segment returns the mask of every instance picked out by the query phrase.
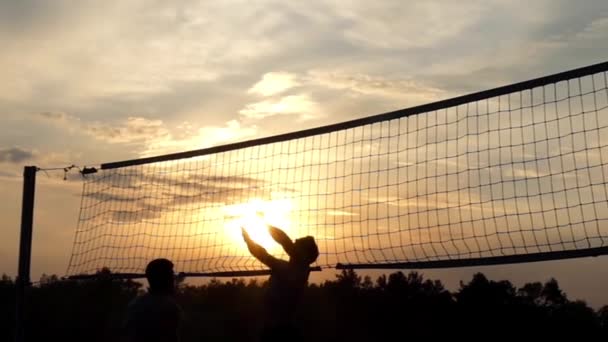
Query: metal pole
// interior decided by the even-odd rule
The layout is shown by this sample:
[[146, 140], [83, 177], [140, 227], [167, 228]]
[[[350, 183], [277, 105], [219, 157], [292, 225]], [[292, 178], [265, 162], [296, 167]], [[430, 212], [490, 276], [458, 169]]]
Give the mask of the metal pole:
[[18, 266], [18, 275], [16, 279], [16, 318], [15, 341], [20, 342], [26, 341], [26, 309], [27, 299], [26, 301], [27, 289], [30, 284], [30, 274], [31, 256], [32, 234], [34, 201], [37, 166], [25, 166], [24, 171], [23, 196], [22, 207], [21, 227], [19, 257]]

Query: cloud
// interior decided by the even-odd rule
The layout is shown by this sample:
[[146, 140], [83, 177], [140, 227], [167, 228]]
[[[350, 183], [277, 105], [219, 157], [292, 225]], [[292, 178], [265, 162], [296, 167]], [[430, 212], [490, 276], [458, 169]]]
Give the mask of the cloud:
[[338, 8], [337, 15], [345, 21], [344, 37], [354, 44], [385, 49], [402, 49], [421, 48], [433, 46], [449, 39], [458, 38], [465, 30], [474, 25], [482, 14], [484, 7], [481, 2], [475, 1], [464, 2], [442, 1], [409, 1], [406, 6], [403, 2], [397, 0], [382, 3], [368, 2], [361, 2]]
[[[247, 11], [233, 10], [240, 5], [205, 2], [185, 5], [156, 3], [152, 5], [141, 0], [116, 4], [75, 3], [59, 0], [50, 5], [42, 3], [28, 3], [21, 5], [0, 4], [0, 38], [6, 46], [0, 56], [1, 76], [17, 81], [12, 88], [0, 86], [0, 97], [13, 100], [26, 101], [60, 88], [61, 99], [68, 99], [73, 103], [84, 104], [107, 98], [143, 97], [169, 94], [186, 83], [206, 83], [235, 72], [235, 66], [252, 63], [262, 56], [272, 55], [274, 42], [267, 32], [284, 20], [280, 16], [260, 18], [257, 13], [267, 13], [267, 4], [242, 4]], [[244, 31], [234, 25], [234, 21], [248, 23], [249, 29]], [[103, 18], [113, 17], [113, 25], [105, 25]], [[45, 102], [57, 99], [45, 98]], [[58, 38], [62, 44], [56, 44]]]
[[0, 162], [13, 163], [20, 163], [34, 158], [35, 154], [33, 151], [24, 149], [19, 147], [14, 146], [16, 147], [0, 148]]
[[308, 78], [311, 83], [334, 89], [350, 91], [366, 95], [375, 95], [391, 97], [414, 98], [420, 101], [427, 101], [436, 99], [442, 92], [440, 89], [425, 85], [417, 81], [410, 79], [395, 79], [358, 73], [350, 73], [342, 71], [331, 71], [313, 70], [308, 73]]
[[278, 94], [299, 85], [296, 75], [292, 73], [282, 72], [270, 72], [263, 75], [262, 79], [252, 86], [247, 92], [265, 96], [269, 96]]
[[41, 112], [34, 115], [34, 118], [42, 121], [43, 122], [50, 123], [60, 128], [67, 129], [73, 131], [83, 131], [86, 124], [82, 123], [79, 117], [73, 116], [66, 113], [60, 112]]
[[337, 210], [328, 210], [327, 213], [328, 216], [360, 216], [358, 215], [360, 214], [347, 211]]
[[542, 172], [538, 170], [534, 169], [530, 169], [512, 168], [513, 176], [514, 178], [518, 179], [522, 179], [537, 178], [544, 177], [551, 174], [550, 172]]
[[152, 139], [162, 139], [170, 135], [169, 131], [164, 125], [162, 120], [151, 120], [140, 117], [130, 117], [119, 126], [112, 126], [108, 124], [96, 122], [88, 124], [83, 124], [82, 127], [86, 133], [98, 139], [107, 141], [111, 143], [128, 143], [142, 141], [146, 141]]
[[291, 95], [283, 97], [278, 100], [266, 100], [248, 105], [243, 109], [238, 112], [245, 117], [252, 119], [261, 119], [277, 115], [294, 115], [298, 116], [300, 120], [309, 120], [321, 117], [319, 105], [309, 95], [303, 94], [305, 95]]
[[238, 141], [254, 137], [257, 133], [258, 128], [254, 125], [248, 126], [244, 126], [239, 120], [230, 120], [222, 126], [204, 126], [197, 129], [193, 127], [190, 123], [184, 123], [164, 136], [153, 137], [147, 140], [145, 149], [139, 154], [143, 156], [156, 155], [187, 150], [200, 149]]
[[[398, 101], [402, 103], [415, 104], [436, 100], [444, 91], [407, 78], [390, 78], [379, 75], [372, 75], [355, 71], [337, 70], [324, 70], [314, 69], [303, 73], [271, 72], [265, 73], [262, 79], [249, 88], [248, 92], [268, 97], [263, 100], [248, 104], [238, 112], [245, 119], [258, 120], [278, 116], [295, 116], [300, 121], [317, 120], [327, 116], [322, 113], [326, 111], [341, 113], [345, 108], [333, 109], [331, 103], [342, 102], [337, 98], [331, 98], [332, 91], [344, 98], [344, 92], [349, 99], [360, 97], [360, 103], [369, 102], [393, 102]], [[286, 92], [296, 86], [304, 93], [288, 94], [281, 97], [272, 97], [274, 95]]]
[[576, 38], [580, 39], [591, 40], [602, 38], [608, 38], [608, 17], [605, 17], [594, 20], [580, 32], [576, 33]]
[[56, 121], [60, 121], [77, 120], [77, 118], [71, 117], [65, 113], [59, 112], [41, 112], [43, 113], [39, 113], [39, 116], [43, 118]]
[[117, 124], [113, 124], [96, 121], [90, 122], [83, 122], [80, 118], [63, 113], [44, 112], [39, 114], [40, 117], [60, 126], [68, 129], [89, 135], [94, 138], [111, 143], [133, 143], [147, 140], [151, 138], [158, 139], [170, 135], [162, 120], [152, 120], [141, 117], [129, 117], [121, 123]]
[[[90, 180], [91, 184], [100, 183], [102, 187], [91, 185], [83, 195], [92, 200], [87, 206], [82, 220], [105, 220], [108, 214], [112, 220], [119, 222], [140, 222], [147, 219], [158, 219], [164, 213], [177, 211], [182, 212], [193, 210], [188, 204], [205, 204], [203, 208], [213, 204], [228, 205], [241, 203], [251, 198], [271, 198], [274, 191], [264, 180], [243, 176], [210, 176], [198, 174], [194, 175], [187, 175], [167, 173], [159, 174], [150, 174], [138, 169], [133, 169], [127, 174], [121, 174], [110, 177], [102, 173], [94, 175]], [[99, 205], [105, 205], [106, 211], [100, 211]], [[196, 211], [202, 208], [198, 205]]]
[[254, 136], [257, 132], [257, 126], [244, 126], [237, 120], [230, 120], [222, 126], [205, 126], [197, 128], [188, 122], [181, 123], [171, 130], [162, 120], [139, 117], [131, 117], [114, 124], [96, 121], [86, 122], [77, 117], [62, 113], [43, 112], [37, 116], [73, 133], [87, 135], [104, 142], [121, 145], [136, 145], [135, 149], [139, 156], [148, 156], [187, 150], [199, 149], [239, 140]]

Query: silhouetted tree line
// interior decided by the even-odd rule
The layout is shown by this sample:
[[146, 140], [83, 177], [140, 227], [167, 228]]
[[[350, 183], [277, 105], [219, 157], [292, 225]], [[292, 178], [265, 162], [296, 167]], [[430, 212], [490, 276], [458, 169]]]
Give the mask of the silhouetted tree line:
[[[414, 272], [407, 274], [400, 272], [384, 275], [374, 281], [369, 277], [361, 277], [351, 270], [340, 273], [335, 280], [309, 285], [299, 313], [299, 323], [307, 341], [363, 341], [429, 339], [444, 338], [474, 340], [492, 340], [538, 338], [546, 339], [574, 337], [578, 340], [605, 340], [608, 336], [608, 305], [595, 312], [583, 301], [569, 299], [553, 278], [543, 284], [539, 282], [529, 283], [518, 289], [508, 281], [491, 281], [479, 272], [467, 283], [462, 283], [456, 292], [447, 291], [439, 280], [424, 279], [421, 274]], [[101, 270], [96, 280], [64, 281], [54, 276], [43, 276], [38, 284], [30, 289], [30, 301], [28, 307], [29, 341], [119, 341], [122, 321], [128, 302], [143, 290], [142, 285], [130, 280], [113, 279], [108, 270]], [[182, 282], [179, 286], [177, 300], [184, 310], [185, 320], [182, 332], [183, 341], [253, 341], [259, 332], [264, 292], [267, 284], [251, 280], [233, 279], [227, 282], [214, 279], [204, 285], [194, 286]], [[0, 314], [2, 341], [12, 341], [14, 326], [14, 281], [4, 274], [0, 280], [0, 297], [3, 309]]]

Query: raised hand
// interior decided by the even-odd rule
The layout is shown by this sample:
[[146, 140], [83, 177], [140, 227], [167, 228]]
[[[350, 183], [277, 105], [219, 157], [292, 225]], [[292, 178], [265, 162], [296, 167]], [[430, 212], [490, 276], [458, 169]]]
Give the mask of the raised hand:
[[282, 230], [276, 227], [272, 226], [269, 225], [269, 231], [271, 236], [275, 241], [281, 245], [287, 254], [291, 256], [294, 251], [294, 246], [293, 242], [287, 234]]

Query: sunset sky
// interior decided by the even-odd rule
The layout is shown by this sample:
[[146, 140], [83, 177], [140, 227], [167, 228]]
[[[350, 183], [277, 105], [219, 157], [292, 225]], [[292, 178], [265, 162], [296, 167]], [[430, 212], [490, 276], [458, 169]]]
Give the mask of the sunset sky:
[[[431, 1], [335, 2], [231, 1], [203, 2], [123, 1], [112, 4], [96, 1], [0, 1], [0, 176], [2, 228], [0, 232], [0, 273], [16, 274], [23, 165], [61, 167], [73, 164], [81, 166], [201, 148], [324, 125], [433, 101], [604, 61], [608, 55], [608, 4], [604, 1], [563, 1]], [[63, 182], [63, 172], [38, 173], [32, 267], [33, 280], [43, 273], [65, 274], [76, 228], [82, 185], [74, 176]], [[608, 257], [509, 266], [427, 271], [426, 275], [443, 279], [451, 288], [480, 270], [495, 278], [507, 278], [518, 284], [556, 277], [569, 295], [589, 301], [594, 306], [608, 303], [608, 294], [603, 290], [608, 283]], [[333, 275], [326, 272], [312, 276], [316, 280]]]

